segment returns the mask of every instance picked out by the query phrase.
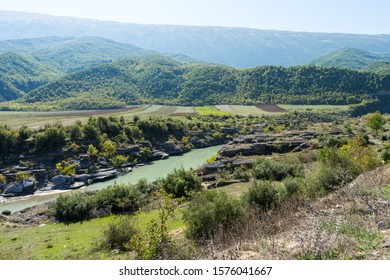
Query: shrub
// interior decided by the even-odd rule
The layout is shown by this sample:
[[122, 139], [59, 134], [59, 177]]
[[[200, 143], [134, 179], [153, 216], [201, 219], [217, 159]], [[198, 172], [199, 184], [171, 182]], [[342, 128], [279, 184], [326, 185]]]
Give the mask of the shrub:
[[76, 165], [74, 164], [67, 164], [66, 162], [56, 163], [56, 169], [63, 175], [70, 176], [75, 174], [76, 172]]
[[94, 145], [90, 144], [88, 147], [87, 154], [90, 160], [94, 162], [97, 161], [97, 160], [99, 156], [99, 152], [98, 150]]
[[243, 167], [238, 167], [234, 169], [233, 178], [236, 179], [242, 180], [246, 182], [248, 182], [250, 178], [250, 175], [248, 171]]
[[303, 187], [305, 183], [303, 178], [299, 178], [287, 177], [284, 181], [283, 179], [283, 184], [286, 191], [286, 195], [289, 197], [299, 192], [299, 190]]
[[201, 189], [201, 182], [199, 178], [194, 174], [194, 170], [191, 169], [187, 171], [183, 168], [179, 168], [181, 169], [176, 169], [172, 172], [167, 175], [165, 179], [161, 179], [161, 185], [167, 193], [172, 194], [176, 197], [188, 196], [191, 191], [197, 191]]
[[278, 203], [278, 194], [274, 184], [269, 181], [256, 181], [249, 189], [245, 195], [244, 199], [249, 205], [254, 206], [262, 210], [266, 211], [270, 209]]
[[108, 249], [118, 249], [122, 251], [126, 251], [126, 246], [130, 241], [131, 239], [137, 232], [132, 223], [129, 217], [125, 216], [118, 218], [108, 226], [108, 228], [104, 231], [103, 235], [103, 239], [100, 245], [101, 248]]
[[158, 190], [160, 187], [157, 183], [153, 182], [154, 183], [150, 183], [145, 179], [140, 179], [135, 185], [135, 186], [143, 195], [147, 196]]
[[144, 234], [135, 234], [131, 239], [128, 247], [137, 253], [138, 258], [145, 260], [160, 259], [171, 259], [177, 255], [177, 246], [169, 232], [167, 223], [169, 218], [173, 217], [176, 205], [173, 199], [172, 195], [168, 195], [165, 191], [161, 190], [155, 194], [159, 205], [159, 211], [158, 220], [153, 220], [148, 223], [146, 231]]
[[224, 192], [210, 191], [202, 191], [197, 193], [189, 203], [188, 207], [183, 214], [183, 219], [187, 227], [187, 235], [191, 238], [198, 240], [211, 238], [220, 230], [226, 233], [231, 230], [238, 220], [244, 216], [244, 210], [240, 200]]
[[386, 124], [386, 120], [381, 114], [378, 110], [377, 112], [373, 113], [367, 115], [367, 126], [371, 128], [374, 132], [376, 134], [377, 134], [379, 130], [383, 129], [384, 125]]
[[383, 151], [382, 152], [381, 157], [384, 163], [390, 163], [390, 143], [387, 143], [385, 146]]
[[117, 155], [115, 156], [114, 156], [110, 158], [110, 162], [112, 166], [119, 167], [127, 163], [129, 159], [129, 158], [130, 157], [121, 155]]
[[111, 158], [115, 156], [117, 151], [116, 145], [113, 141], [107, 140], [108, 141], [104, 141], [102, 149], [101, 155], [107, 158]]
[[6, 184], [6, 177], [4, 175], [0, 174], [0, 184]]
[[51, 127], [44, 130], [46, 131], [41, 132], [36, 135], [36, 149], [39, 151], [55, 150], [64, 146], [66, 138], [66, 134], [64, 129], [61, 127]]
[[142, 203], [143, 199], [141, 192], [137, 188], [131, 185], [118, 184], [120, 185], [113, 185], [99, 191], [96, 195], [96, 204], [98, 208], [104, 208], [108, 209], [113, 213], [118, 213], [133, 212], [137, 211]]
[[82, 221], [90, 218], [91, 212], [94, 206], [94, 202], [93, 197], [86, 193], [82, 193], [76, 192], [78, 193], [74, 193], [67, 195], [60, 195], [55, 202], [52, 207], [53, 213], [55, 218], [60, 221], [65, 222], [73, 222]]
[[370, 147], [366, 143], [362, 137], [358, 136], [348, 141], [348, 144], [343, 146], [339, 150], [339, 156], [342, 157], [347, 158], [349, 157], [357, 173], [357, 175], [366, 171], [372, 170], [380, 165], [380, 161], [375, 151]]
[[253, 176], [257, 179], [270, 180], [282, 180], [288, 176], [293, 176], [293, 177], [302, 175], [302, 166], [297, 164], [285, 162], [281, 162], [269, 160], [264, 158], [260, 158], [256, 160], [256, 161], [252, 169]]
[[17, 181], [21, 181], [27, 178], [28, 176], [28, 174], [22, 171], [20, 171], [16, 174], [15, 179]]

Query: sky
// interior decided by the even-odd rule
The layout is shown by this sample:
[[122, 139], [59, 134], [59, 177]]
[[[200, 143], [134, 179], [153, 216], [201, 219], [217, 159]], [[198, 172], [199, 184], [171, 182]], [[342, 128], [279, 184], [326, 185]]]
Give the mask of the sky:
[[317, 32], [331, 32], [369, 34], [390, 34], [390, 0], [384, 0], [54, 0], [0, 0], [0, 10], [19, 11], [104, 20], [131, 23], [214, 26], [245, 27], [260, 29]]

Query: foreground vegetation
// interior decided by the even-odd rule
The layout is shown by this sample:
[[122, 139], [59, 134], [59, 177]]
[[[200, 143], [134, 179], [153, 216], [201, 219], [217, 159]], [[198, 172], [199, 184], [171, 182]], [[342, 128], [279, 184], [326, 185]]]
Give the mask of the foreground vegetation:
[[[381, 246], [386, 246], [386, 230], [390, 225], [388, 218], [388, 205], [381, 202], [389, 200], [390, 170], [386, 164], [390, 161], [388, 126], [387, 119], [378, 113], [355, 119], [345, 119], [331, 124], [355, 136], [329, 136], [326, 132], [315, 141], [316, 150], [304, 150], [298, 153], [278, 154], [256, 157], [252, 166], [227, 167], [216, 174], [216, 181], [242, 180], [230, 186], [206, 190], [192, 170], [188, 171], [180, 169], [154, 182], [141, 181], [134, 185], [115, 185], [96, 193], [78, 193], [60, 197], [50, 208], [46, 215], [61, 223], [37, 227], [15, 225], [5, 222], [0, 228], [2, 236], [0, 245], [3, 259], [29, 258], [36, 259], [98, 259], [103, 258], [116, 259], [127, 258], [152, 259], [234, 258], [356, 259], [389, 258]], [[53, 232], [62, 232], [58, 237], [54, 237]], [[311, 121], [313, 128], [321, 125]], [[18, 257], [17, 251], [26, 252]]]

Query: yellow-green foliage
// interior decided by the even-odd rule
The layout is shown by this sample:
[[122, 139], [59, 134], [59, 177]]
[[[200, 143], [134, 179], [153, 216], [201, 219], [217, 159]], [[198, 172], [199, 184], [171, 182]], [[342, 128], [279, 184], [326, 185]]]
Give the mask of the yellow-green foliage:
[[216, 158], [216, 154], [214, 155], [208, 159], [207, 160], [208, 164], [209, 163], [215, 162]]
[[97, 159], [99, 155], [99, 151], [98, 150], [94, 145], [90, 144], [87, 151], [87, 154], [90, 159], [94, 161], [95, 160]]
[[376, 135], [379, 130], [383, 129], [383, 128], [386, 123], [386, 119], [382, 116], [380, 112], [376, 112], [367, 115], [367, 126], [371, 128], [374, 132]]
[[76, 171], [75, 164], [68, 164], [64, 161], [60, 163], [57, 163], [56, 165], [56, 169], [63, 175], [70, 176], [76, 173]]
[[115, 156], [117, 151], [116, 144], [113, 142], [109, 140], [108, 140], [103, 143], [103, 147], [102, 150], [101, 155], [107, 158], [110, 158]]
[[15, 181], [20, 181], [26, 179], [28, 176], [28, 174], [22, 171], [19, 171], [16, 175], [15, 179], [17, 180]]
[[352, 161], [359, 172], [359, 173], [371, 170], [380, 165], [380, 160], [378, 156], [372, 147], [366, 146], [364, 144], [364, 140], [360, 137], [356, 137], [348, 141], [348, 144], [342, 146], [339, 150], [341, 156], [350, 157]]
[[1, 184], [5, 184], [6, 183], [6, 179], [4, 175], [0, 174], [0, 182]]
[[116, 166], [114, 167], [119, 167], [127, 163], [129, 158], [128, 156], [118, 155], [111, 157], [110, 160], [111, 165]]

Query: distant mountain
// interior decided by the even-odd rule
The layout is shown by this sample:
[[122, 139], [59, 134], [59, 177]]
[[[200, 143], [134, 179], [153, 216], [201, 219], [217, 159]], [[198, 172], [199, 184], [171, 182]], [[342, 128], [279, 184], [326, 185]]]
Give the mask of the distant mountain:
[[277, 65], [288, 66], [297, 65], [342, 48], [357, 48], [370, 52], [380, 53], [387, 52], [390, 48], [390, 35], [368, 35], [296, 32], [261, 30], [242, 28], [208, 27], [128, 24], [64, 17], [58, 17], [36, 14], [0, 11], [0, 40], [55, 36], [70, 37], [97, 36], [125, 43], [129, 43], [149, 50], [153, 50], [162, 53], [180, 54], [188, 56], [194, 59], [238, 67], [252, 67], [262, 65]]
[[[60, 37], [45, 37], [41, 38], [10, 40], [0, 41], [0, 52], [9, 51], [17, 52], [29, 55], [41, 62], [47, 63], [54, 67], [59, 71], [66, 73], [74, 72], [88, 67], [110, 62], [117, 59], [128, 57], [141, 57], [160, 54], [158, 52], [144, 49], [130, 44], [121, 43], [98, 37], [82, 37], [78, 38]], [[181, 54], [163, 54], [166, 56], [181, 62], [197, 64], [207, 64], [207, 62], [197, 60]]]
[[0, 54], [0, 101], [7, 101], [16, 99], [22, 96], [26, 93], [44, 84], [61, 76], [61, 74], [54, 68], [50, 67], [50, 66], [39, 62], [33, 58], [25, 55], [22, 55], [11, 52], [8, 52]]
[[94, 37], [68, 38], [54, 37], [46, 37], [48, 38], [25, 39], [0, 41], [0, 51], [16, 51], [20, 53], [27, 54], [40, 62], [49, 64], [60, 72], [69, 73], [74, 72], [89, 67], [109, 62], [113, 60], [130, 56], [146, 56], [156, 54], [156, 52], [143, 49], [130, 44], [125, 44], [102, 38]]
[[369, 66], [375, 63], [380, 62], [390, 62], [390, 53], [378, 54], [365, 51], [359, 49], [348, 48], [342, 49], [320, 57], [313, 60], [308, 63], [308, 65], [337, 67], [354, 69], [359, 70], [369, 70]]

